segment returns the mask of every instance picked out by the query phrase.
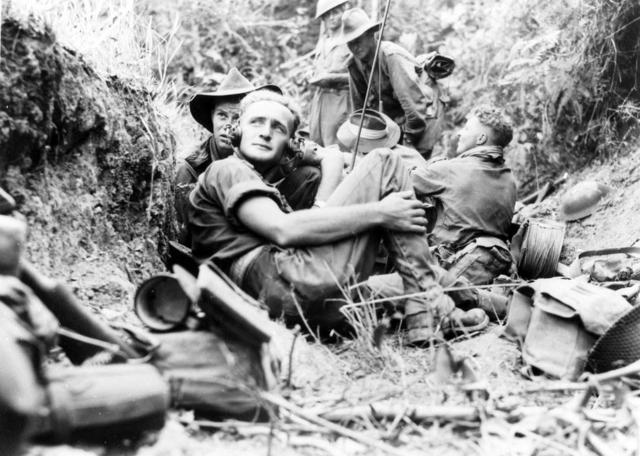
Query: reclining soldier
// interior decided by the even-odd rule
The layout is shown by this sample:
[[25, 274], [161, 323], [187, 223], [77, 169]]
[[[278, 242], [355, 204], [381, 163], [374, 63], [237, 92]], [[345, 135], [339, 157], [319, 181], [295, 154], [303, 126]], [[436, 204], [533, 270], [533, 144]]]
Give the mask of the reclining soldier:
[[[366, 278], [371, 274], [379, 241], [383, 240], [400, 275], [407, 293], [422, 293], [407, 298], [404, 310], [407, 332], [404, 343], [420, 346], [433, 340], [435, 324], [448, 323], [444, 320], [454, 309], [453, 303], [438, 284], [440, 270], [427, 245], [423, 204], [415, 198], [408, 169], [398, 154], [386, 149], [377, 149], [369, 153], [324, 201], [316, 201], [316, 208], [292, 211], [281, 194], [268, 180], [269, 170], [277, 165], [300, 121], [297, 107], [289, 98], [267, 91], [256, 91], [244, 98], [240, 107], [239, 147], [235, 155], [215, 162], [205, 171], [191, 195], [189, 216], [192, 239], [192, 252], [198, 260], [212, 259], [247, 292], [267, 305], [272, 317], [284, 315], [285, 319], [295, 320], [301, 313], [315, 326], [330, 328], [344, 321], [339, 312], [341, 291], [349, 280]], [[322, 188], [326, 168], [343, 167], [342, 153], [334, 149], [318, 149], [315, 153], [323, 171]]]
[[[512, 260], [507, 243], [516, 200], [516, 183], [511, 171], [504, 163], [504, 149], [512, 139], [513, 134], [512, 127], [501, 110], [491, 106], [479, 106], [471, 112], [459, 133], [457, 148], [453, 158], [432, 162], [412, 170], [414, 188], [419, 199], [432, 198], [435, 202], [435, 218], [433, 227], [429, 235], [429, 242], [436, 247], [436, 254], [441, 265], [449, 271], [448, 278], [441, 285], [446, 286], [461, 277], [476, 285], [491, 283], [498, 275], [508, 273], [511, 267]], [[491, 299], [494, 306], [500, 304], [497, 296], [468, 289], [453, 296], [457, 305], [481, 301]], [[506, 302], [501, 302], [501, 307], [506, 306]]]
[[[213, 161], [225, 158], [233, 154], [233, 146], [231, 142], [231, 131], [237, 125], [240, 101], [247, 94], [255, 90], [264, 89], [282, 93], [281, 89], [274, 85], [264, 85], [257, 88], [246, 79], [236, 68], [232, 68], [222, 81], [217, 91], [196, 94], [190, 102], [190, 110], [194, 119], [211, 133], [211, 134], [199, 147], [178, 163], [176, 170], [176, 190], [175, 203], [179, 228], [179, 241], [188, 246], [190, 242], [187, 217], [189, 194], [194, 188], [198, 178]], [[314, 200], [320, 179], [320, 173], [317, 168], [310, 166], [301, 166], [296, 169], [278, 170], [278, 188], [287, 198], [289, 204], [296, 209], [309, 207]]]

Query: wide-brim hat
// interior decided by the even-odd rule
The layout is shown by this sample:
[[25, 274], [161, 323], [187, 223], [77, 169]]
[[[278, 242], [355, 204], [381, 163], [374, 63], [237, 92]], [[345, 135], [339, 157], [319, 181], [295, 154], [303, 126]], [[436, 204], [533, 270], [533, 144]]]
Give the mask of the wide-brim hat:
[[247, 79], [234, 67], [229, 72], [224, 78], [215, 92], [204, 92], [196, 94], [189, 102], [190, 111], [194, 119], [205, 128], [210, 131], [214, 131], [211, 118], [211, 113], [215, 107], [215, 105], [223, 99], [235, 98], [239, 99], [251, 92], [262, 89], [270, 90], [280, 94], [284, 93], [278, 86], [271, 84], [267, 84], [256, 87]]
[[316, 11], [315, 19], [317, 19], [334, 8], [341, 5], [345, 3], [350, 0], [319, 0], [317, 4]]
[[[389, 148], [397, 145], [401, 134], [400, 128], [393, 120], [383, 113], [368, 108], [365, 112], [363, 125], [358, 146], [358, 152], [363, 153], [367, 153], [376, 148]], [[355, 146], [362, 110], [360, 109], [350, 114], [348, 118], [339, 128], [337, 132], [337, 137], [341, 144], [350, 150]]]
[[342, 18], [342, 31], [340, 37], [340, 42], [345, 43], [351, 42], [370, 30], [379, 30], [382, 21], [372, 21], [363, 9], [359, 8], [353, 8], [344, 12]]

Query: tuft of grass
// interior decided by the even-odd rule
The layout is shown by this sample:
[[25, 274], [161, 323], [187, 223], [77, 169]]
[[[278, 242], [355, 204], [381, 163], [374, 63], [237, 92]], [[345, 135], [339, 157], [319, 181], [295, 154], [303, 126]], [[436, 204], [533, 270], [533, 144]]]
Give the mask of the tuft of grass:
[[24, 19], [31, 17], [50, 27], [55, 33], [58, 41], [65, 46], [83, 55], [100, 74], [116, 74], [121, 77], [142, 80], [152, 80], [151, 69], [147, 62], [146, 51], [141, 38], [143, 30], [141, 18], [137, 12], [135, 0], [70, 0], [66, 1], [52, 0], [7, 0], [4, 5], [3, 15]]
[[204, 133], [190, 118], [185, 106], [180, 102], [188, 98], [188, 89], [176, 83], [175, 78], [170, 75], [174, 61], [183, 49], [184, 38], [179, 37], [182, 24], [181, 14], [172, 14], [173, 20], [160, 31], [155, 28], [144, 3], [134, 0], [7, 0], [2, 6], [2, 15], [23, 19], [30, 17], [54, 31], [57, 40], [66, 47], [80, 54], [103, 77], [114, 75], [121, 79], [136, 81], [145, 87], [152, 96], [155, 112], [158, 116], [163, 117], [172, 128], [176, 144], [175, 152], [178, 157], [184, 156], [198, 144]]

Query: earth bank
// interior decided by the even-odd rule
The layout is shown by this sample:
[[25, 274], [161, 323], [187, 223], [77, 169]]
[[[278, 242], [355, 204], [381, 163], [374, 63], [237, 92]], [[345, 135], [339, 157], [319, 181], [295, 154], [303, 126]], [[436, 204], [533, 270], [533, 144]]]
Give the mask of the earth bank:
[[174, 166], [174, 141], [167, 121], [158, 112], [152, 93], [138, 83], [97, 74], [77, 53], [58, 44], [52, 31], [31, 21], [25, 23], [6, 17], [2, 23], [2, 77], [0, 83], [0, 184], [16, 198], [19, 211], [26, 216], [29, 225], [28, 258], [46, 274], [73, 282], [80, 297], [90, 299], [93, 305], [105, 299], [115, 305], [129, 304], [132, 285], [161, 267], [158, 253], [163, 254], [167, 237], [174, 233], [174, 220], [172, 178]]

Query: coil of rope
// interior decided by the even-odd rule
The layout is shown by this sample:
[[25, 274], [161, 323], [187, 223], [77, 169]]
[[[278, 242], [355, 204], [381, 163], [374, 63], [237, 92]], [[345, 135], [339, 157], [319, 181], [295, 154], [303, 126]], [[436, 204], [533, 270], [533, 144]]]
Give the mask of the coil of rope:
[[521, 248], [521, 255], [517, 265], [518, 272], [520, 276], [526, 279], [534, 279], [544, 277], [550, 277], [556, 274], [557, 266], [559, 261], [565, 234], [565, 224], [559, 222], [548, 220], [538, 220], [532, 219], [527, 222], [526, 232], [524, 236]]

